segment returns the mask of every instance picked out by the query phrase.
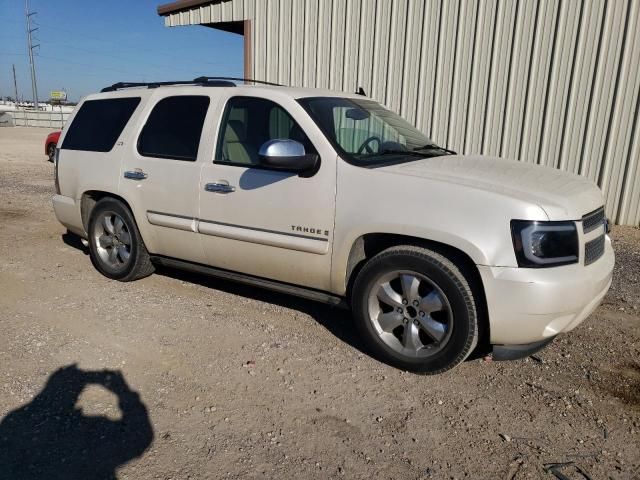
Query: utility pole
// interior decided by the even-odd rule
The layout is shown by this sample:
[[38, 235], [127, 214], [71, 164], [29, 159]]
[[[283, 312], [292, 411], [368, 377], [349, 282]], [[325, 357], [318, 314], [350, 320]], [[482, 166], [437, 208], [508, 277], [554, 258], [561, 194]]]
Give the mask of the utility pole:
[[39, 47], [39, 44], [33, 46], [32, 39], [32, 33], [38, 29], [37, 27], [32, 29], [31, 26], [31, 16], [36, 14], [36, 12], [30, 12], [28, 0], [25, 0], [25, 10], [27, 30], [28, 46], [29, 59], [31, 68], [32, 88], [34, 107], [37, 111], [38, 107], [38, 99], [35, 67], [33, 51], [35, 48]]
[[16, 75], [15, 68], [15, 64], [12, 65], [13, 70], [14, 88], [15, 95], [14, 98], [16, 105], [16, 109], [18, 105], [18, 93]]

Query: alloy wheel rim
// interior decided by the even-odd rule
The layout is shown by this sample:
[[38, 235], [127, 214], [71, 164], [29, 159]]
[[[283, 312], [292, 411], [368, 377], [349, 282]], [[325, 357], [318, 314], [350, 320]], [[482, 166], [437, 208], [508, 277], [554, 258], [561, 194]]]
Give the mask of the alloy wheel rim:
[[127, 265], [131, 257], [131, 234], [125, 222], [120, 215], [114, 212], [104, 212], [96, 219], [94, 230], [94, 237], [97, 253], [101, 260], [112, 269], [119, 270], [124, 269]]
[[450, 340], [453, 327], [453, 314], [447, 297], [433, 281], [420, 273], [404, 270], [397, 270], [382, 275], [373, 282], [368, 299], [369, 319], [381, 340], [396, 352], [409, 357], [423, 358], [432, 356], [443, 349]]

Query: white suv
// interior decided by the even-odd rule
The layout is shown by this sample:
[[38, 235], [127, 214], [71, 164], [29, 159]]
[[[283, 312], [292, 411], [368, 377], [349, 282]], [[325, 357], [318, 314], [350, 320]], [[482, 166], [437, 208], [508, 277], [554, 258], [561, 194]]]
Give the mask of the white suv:
[[431, 373], [442, 372], [462, 362], [477, 347], [492, 347], [495, 359], [521, 358], [547, 345], [557, 334], [573, 329], [594, 310], [610, 287], [614, 258], [599, 188], [588, 180], [553, 169], [504, 159], [459, 155], [438, 146], [402, 118], [362, 95], [264, 85], [238, 85], [226, 79], [203, 78], [175, 84], [116, 84], [82, 100], [63, 132], [56, 160], [57, 195], [52, 199], [57, 219], [70, 230], [88, 240], [94, 266], [109, 279], [128, 281], [148, 276], [157, 264], [189, 269], [329, 303], [351, 306], [359, 333], [373, 354], [400, 368]]

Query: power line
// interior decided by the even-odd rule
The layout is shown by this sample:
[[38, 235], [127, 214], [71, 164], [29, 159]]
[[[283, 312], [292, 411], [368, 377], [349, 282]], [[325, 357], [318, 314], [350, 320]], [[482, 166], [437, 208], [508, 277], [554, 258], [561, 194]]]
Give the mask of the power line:
[[18, 92], [16, 76], [15, 65], [14, 64], [12, 65], [13, 73], [14, 87], [15, 95], [14, 99], [17, 105], [18, 99]]
[[32, 33], [39, 29], [37, 28], [31, 28], [31, 17], [37, 13], [35, 12], [30, 12], [28, 0], [25, 0], [25, 10], [27, 34], [29, 59], [31, 68], [32, 89], [34, 108], [38, 110], [38, 101], [37, 86], [35, 64], [33, 50], [39, 46], [39, 44], [33, 46], [32, 37]]

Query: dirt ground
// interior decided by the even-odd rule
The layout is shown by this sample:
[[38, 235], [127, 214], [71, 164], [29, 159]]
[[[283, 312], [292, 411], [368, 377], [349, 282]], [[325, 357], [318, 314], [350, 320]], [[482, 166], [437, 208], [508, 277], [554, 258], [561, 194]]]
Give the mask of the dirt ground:
[[166, 269], [142, 281], [124, 284], [108, 280], [95, 271], [81, 245], [55, 219], [51, 206], [53, 167], [45, 158], [43, 145], [47, 129], [0, 128], [0, 417], [0, 478], [73, 478], [72, 471], [85, 478], [150, 479], [259, 478], [315, 478], [554, 479], [548, 464], [561, 463], [555, 470], [572, 479], [640, 479], [640, 229], [618, 226], [613, 232], [617, 261], [614, 284], [603, 305], [574, 332], [564, 335], [534, 358], [514, 362], [470, 361], [443, 375], [430, 377], [403, 372], [378, 362], [362, 351], [348, 313], [308, 301]]

